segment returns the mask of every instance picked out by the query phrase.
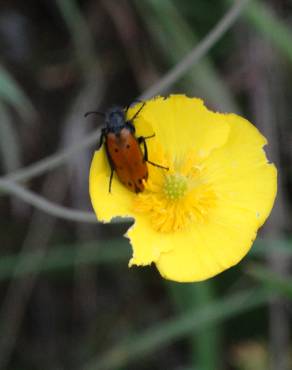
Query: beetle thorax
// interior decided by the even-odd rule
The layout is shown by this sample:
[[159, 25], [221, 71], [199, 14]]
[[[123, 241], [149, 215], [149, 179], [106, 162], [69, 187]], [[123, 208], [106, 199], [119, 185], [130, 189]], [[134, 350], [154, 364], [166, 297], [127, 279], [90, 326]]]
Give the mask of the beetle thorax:
[[122, 129], [123, 128], [127, 128], [131, 131], [131, 126], [132, 126], [131, 122], [127, 122], [125, 116], [125, 112], [123, 108], [118, 106], [117, 106], [108, 110], [105, 118], [106, 128], [108, 132], [119, 133]]

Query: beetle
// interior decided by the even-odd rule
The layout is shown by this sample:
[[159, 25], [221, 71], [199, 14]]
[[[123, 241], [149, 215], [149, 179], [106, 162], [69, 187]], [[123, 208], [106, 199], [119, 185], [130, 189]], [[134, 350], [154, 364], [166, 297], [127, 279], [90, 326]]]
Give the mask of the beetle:
[[[146, 140], [154, 137], [155, 134], [146, 137], [142, 136], [136, 137], [135, 132], [134, 120], [142, 110], [146, 103], [144, 101], [141, 106], [131, 119], [126, 118], [129, 107], [125, 108], [118, 106], [114, 106], [106, 111], [106, 113], [96, 111], [86, 112], [85, 117], [93, 113], [104, 116], [104, 125], [102, 128], [99, 144], [97, 150], [99, 150], [103, 144], [105, 144], [106, 154], [111, 170], [109, 184], [109, 193], [111, 193], [112, 179], [115, 171], [119, 181], [132, 192], [138, 193], [144, 191], [144, 182], [148, 177], [148, 172], [147, 163], [160, 168], [168, 170], [168, 168], [150, 161], [148, 157], [148, 150]], [[141, 145], [144, 147], [142, 152]]]

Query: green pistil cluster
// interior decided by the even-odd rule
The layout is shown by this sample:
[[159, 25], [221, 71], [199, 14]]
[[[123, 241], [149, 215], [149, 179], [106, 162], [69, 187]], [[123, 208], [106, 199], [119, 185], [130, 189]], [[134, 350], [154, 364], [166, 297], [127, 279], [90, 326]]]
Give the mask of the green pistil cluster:
[[177, 200], [183, 197], [187, 189], [187, 178], [179, 174], [169, 174], [171, 175], [166, 175], [165, 178], [163, 190], [166, 197], [171, 200]]

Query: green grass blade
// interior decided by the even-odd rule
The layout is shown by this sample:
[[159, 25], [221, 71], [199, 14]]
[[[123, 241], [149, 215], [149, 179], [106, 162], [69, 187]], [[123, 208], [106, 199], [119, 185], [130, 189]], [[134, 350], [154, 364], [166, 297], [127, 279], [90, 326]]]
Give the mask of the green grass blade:
[[251, 264], [246, 271], [248, 275], [254, 278], [258, 281], [262, 283], [266, 288], [270, 289], [274, 292], [278, 292], [278, 293], [287, 297], [288, 298], [292, 298], [292, 279], [288, 277], [282, 276], [266, 267], [262, 265], [258, 264]]
[[76, 57], [80, 65], [83, 70], [85, 76], [88, 76], [93, 67], [96, 66], [96, 61], [94, 49], [94, 43], [86, 21], [83, 16], [77, 4], [76, 0], [56, 0], [56, 3], [60, 10], [62, 16], [64, 20], [68, 27], [73, 43]]
[[20, 154], [20, 144], [18, 135], [11, 121], [10, 115], [9, 115], [5, 106], [0, 102], [0, 148], [1, 158], [0, 163], [1, 161], [6, 173], [10, 173], [20, 167], [21, 163]]
[[292, 255], [292, 241], [289, 239], [263, 239], [257, 238], [254, 244], [254, 245], [249, 253], [249, 255], [254, 256], [266, 256], [271, 253], [275, 253], [287, 256], [287, 257], [291, 257]]
[[[20, 278], [27, 274], [35, 272], [40, 273], [51, 272], [74, 268], [78, 264], [88, 264], [92, 265], [105, 264], [112, 264], [122, 262], [126, 263], [130, 259], [131, 249], [127, 240], [122, 238], [105, 241], [95, 241], [84, 243], [77, 243], [73, 245], [52, 245], [45, 259], [39, 260], [37, 252], [25, 254], [20, 257], [18, 254], [14, 255], [2, 256], [0, 259], [0, 281], [13, 277]], [[292, 243], [288, 240], [283, 240], [267, 241], [258, 239], [250, 252], [250, 256], [265, 257], [267, 253], [275, 252], [284, 254], [288, 256], [292, 256]], [[169, 293], [172, 289], [172, 298], [177, 300], [177, 305], [184, 305], [186, 301], [182, 297], [188, 295], [188, 290], [180, 285], [180, 289], [174, 289], [170, 287], [172, 283], [168, 283]], [[17, 270], [14, 275], [15, 267], [22, 258], [22, 268]], [[185, 290], [182, 294], [183, 289]]]
[[[162, 2], [158, 2], [154, 0], [148, 0], [145, 2], [135, 1], [135, 4], [152, 37], [153, 41], [164, 54], [166, 59], [171, 66], [181, 60], [194, 46], [198, 41], [193, 29], [187, 23], [171, 0], [166, 0]], [[224, 82], [216, 71], [211, 61], [207, 58], [203, 58], [200, 63], [192, 67], [180, 84], [183, 88], [185, 93], [193, 94], [199, 91], [199, 95], [221, 109], [227, 111], [239, 111], [236, 103]]]
[[[210, 370], [219, 369], [220, 357], [220, 326], [211, 323], [206, 325], [204, 329], [198, 332], [198, 335], [191, 336], [192, 352], [192, 362], [195, 367], [196, 364], [199, 369]], [[193, 307], [204, 309], [212, 305], [215, 300], [214, 285], [214, 281], [210, 280], [199, 284], [192, 284], [192, 293]]]
[[[215, 326], [211, 324], [195, 335], [190, 337], [190, 343], [193, 367], [197, 367], [199, 369], [210, 370], [219, 369], [218, 365], [220, 361], [220, 330], [219, 325]], [[215, 299], [214, 287], [213, 285], [214, 281], [209, 281], [201, 282], [193, 284], [180, 284], [171, 282], [167, 282], [166, 285], [169, 293], [178, 309], [179, 312], [184, 313], [191, 310], [207, 307], [212, 304]]]
[[128, 340], [115, 346], [105, 354], [90, 362], [84, 369], [87, 370], [104, 370], [117, 369], [135, 360], [137, 360], [157, 351], [162, 347], [174, 342], [175, 341], [189, 335], [193, 335], [207, 326], [216, 324], [247, 311], [254, 309], [266, 303], [269, 297], [266, 291], [260, 289], [252, 291], [238, 293], [213, 302], [211, 306], [193, 310], [173, 319], [159, 324], [158, 326], [151, 328]]
[[4, 67], [0, 65], [0, 99], [14, 107], [19, 114], [26, 122], [30, 122], [35, 113], [33, 106], [29, 99], [18, 84]]
[[292, 32], [291, 27], [285, 24], [283, 20], [279, 18], [273, 10], [269, 6], [266, 2], [262, 1], [257, 1], [253, 0], [246, 9], [244, 13], [249, 21], [262, 36], [268, 40], [292, 62]]
[[[113, 239], [115, 240], [85, 243], [72, 246], [53, 246], [46, 256], [47, 257], [40, 259], [38, 252], [29, 253], [19, 256], [20, 255], [2, 256], [0, 259], [0, 281], [11, 278], [20, 278], [25, 275], [31, 273], [41, 273], [64, 270], [70, 268], [72, 268], [79, 264], [91, 264], [96, 265], [104, 263], [116, 263], [120, 261], [127, 263], [130, 257], [130, 247], [127, 240], [119, 239]], [[14, 269], [18, 266], [17, 270]]]

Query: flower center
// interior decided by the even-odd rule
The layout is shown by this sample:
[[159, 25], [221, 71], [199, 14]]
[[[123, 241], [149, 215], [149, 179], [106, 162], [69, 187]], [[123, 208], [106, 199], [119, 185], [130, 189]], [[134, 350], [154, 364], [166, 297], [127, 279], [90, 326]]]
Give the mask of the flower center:
[[179, 174], [172, 174], [165, 176], [165, 178], [163, 186], [163, 194], [164, 192], [166, 198], [173, 201], [177, 200], [181, 198], [185, 195], [188, 186], [186, 177]]
[[203, 166], [199, 166], [194, 159], [191, 157], [177, 163], [167, 166], [171, 169], [167, 173], [159, 168], [149, 168], [149, 178], [145, 186], [144, 192], [138, 194], [134, 200], [133, 209], [137, 212], [148, 216], [149, 221], [157, 232], [169, 233], [177, 232], [186, 229], [192, 224], [205, 222], [209, 219], [211, 211], [215, 207], [217, 197], [212, 187], [208, 182], [204, 174]]

